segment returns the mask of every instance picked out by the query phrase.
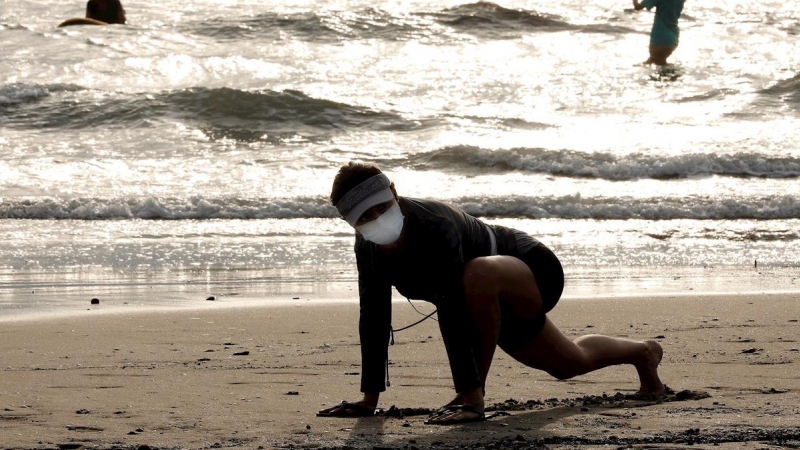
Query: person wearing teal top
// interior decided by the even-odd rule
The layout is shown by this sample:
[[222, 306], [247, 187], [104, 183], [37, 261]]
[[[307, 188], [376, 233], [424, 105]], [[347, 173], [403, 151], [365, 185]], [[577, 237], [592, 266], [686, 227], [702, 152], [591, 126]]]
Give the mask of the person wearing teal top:
[[650, 57], [644, 64], [655, 64], [661, 66], [667, 65], [667, 59], [674, 51], [677, 47], [679, 42], [679, 30], [678, 21], [683, 9], [685, 0], [636, 0], [632, 0], [634, 9], [638, 11], [646, 8], [649, 10], [655, 7], [656, 9], [653, 26], [651, 31], [649, 49]]

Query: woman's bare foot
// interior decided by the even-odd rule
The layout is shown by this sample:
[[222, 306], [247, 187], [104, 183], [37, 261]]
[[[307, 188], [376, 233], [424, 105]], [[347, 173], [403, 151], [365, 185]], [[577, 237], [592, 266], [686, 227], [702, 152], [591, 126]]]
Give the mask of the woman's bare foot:
[[666, 390], [665, 386], [660, 379], [658, 375], [657, 370], [663, 356], [663, 349], [657, 342], [649, 340], [644, 342], [647, 347], [641, 363], [636, 365], [636, 367], [640, 380], [640, 388], [638, 394], [645, 398], [656, 399], [663, 395]]

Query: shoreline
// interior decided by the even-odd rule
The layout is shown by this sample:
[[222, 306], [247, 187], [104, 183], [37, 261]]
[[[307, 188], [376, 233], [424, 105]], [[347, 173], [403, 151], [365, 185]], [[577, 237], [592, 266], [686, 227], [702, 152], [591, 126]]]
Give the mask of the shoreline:
[[[391, 386], [381, 397], [380, 407], [388, 412], [393, 405], [406, 415], [355, 419], [318, 418], [316, 411], [342, 400], [357, 399], [360, 367], [356, 303], [305, 303], [288, 306], [129, 312], [6, 322], [0, 328], [0, 350], [5, 356], [0, 379], [0, 448], [42, 449], [57, 448], [305, 448], [328, 449], [361, 448], [498, 448], [557, 449], [669, 444], [671, 448], [778, 448], [778, 442], [800, 443], [799, 410], [795, 400], [800, 384], [796, 374], [800, 368], [800, 294], [757, 296], [660, 296], [631, 298], [565, 299], [549, 315], [568, 337], [597, 333], [660, 341], [666, 352], [659, 373], [672, 390], [706, 392], [710, 397], [646, 403], [620, 398], [639, 389], [634, 370], [628, 367], [612, 367], [563, 382], [521, 365], [498, 350], [487, 384], [487, 404], [508, 411], [483, 423], [446, 427], [424, 425], [425, 415], [410, 414], [439, 407], [452, 397], [449, 369], [436, 323], [431, 320], [397, 334], [389, 351]], [[411, 307], [393, 307], [395, 327], [414, 321], [419, 317]]]
[[[95, 280], [93, 271], [67, 270], [60, 272], [68, 281], [53, 280], [48, 274], [21, 276], [9, 270], [3, 271], [0, 286], [0, 323], [24, 320], [36, 320], [52, 317], [81, 315], [88, 310], [100, 314], [142, 311], [202, 310], [229, 307], [289, 306], [299, 304], [358, 303], [356, 273], [321, 271], [322, 277], [316, 280], [308, 277], [308, 268], [284, 271], [285, 277], [265, 280], [252, 276], [254, 269], [226, 269], [225, 277], [216, 280], [212, 277], [217, 271], [197, 271], [192, 278], [183, 278], [178, 282], [166, 275], [164, 281], [151, 281], [158, 278], [148, 273], [146, 283], [141, 278], [120, 276], [118, 280], [102, 278], [102, 284], [91, 281], [79, 283], [75, 279]], [[757, 270], [734, 267], [629, 267], [603, 268], [584, 266], [566, 268], [568, 272], [563, 300], [653, 297], [737, 296], [788, 295], [800, 293], [800, 278], [792, 268], [762, 268]], [[394, 301], [405, 302], [405, 298], [395, 292]], [[94, 306], [89, 302], [96, 297], [101, 302]]]
[[[217, 311], [275, 309], [302, 307], [331, 307], [340, 306], [348, 308], [358, 307], [358, 297], [348, 293], [346, 297], [341, 292], [334, 295], [329, 294], [325, 298], [291, 297], [275, 295], [223, 297], [212, 295], [203, 300], [201, 295], [187, 295], [180, 304], [175, 303], [155, 304], [138, 304], [134, 301], [113, 302], [106, 300], [96, 304], [87, 301], [81, 296], [82, 305], [74, 305], [69, 309], [52, 311], [14, 312], [10, 314], [0, 314], [0, 324], [15, 323], [30, 323], [75, 319], [85, 319], [95, 316], [102, 317], [128, 315], [144, 316], [149, 314], [212, 313]], [[711, 299], [718, 301], [751, 299], [757, 297], [761, 299], [793, 297], [800, 297], [800, 290], [787, 290], [783, 291], [726, 293], [722, 292], [675, 292], [653, 293], [646, 296], [639, 294], [626, 294], [595, 296], [562, 296], [558, 305], [570, 302], [600, 302], [660, 300], [679, 299]], [[423, 300], [412, 300], [414, 307], [431, 313], [435, 308], [431, 303]], [[392, 303], [395, 308], [408, 304], [408, 300], [394, 291]]]

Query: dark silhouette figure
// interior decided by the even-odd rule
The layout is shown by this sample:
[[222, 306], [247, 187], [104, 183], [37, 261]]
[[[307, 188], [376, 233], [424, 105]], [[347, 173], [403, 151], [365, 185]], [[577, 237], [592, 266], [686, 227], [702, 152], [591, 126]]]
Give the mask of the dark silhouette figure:
[[125, 11], [120, 1], [121, 0], [88, 0], [86, 8], [86, 18], [101, 21], [110, 24], [125, 24], [126, 20]]

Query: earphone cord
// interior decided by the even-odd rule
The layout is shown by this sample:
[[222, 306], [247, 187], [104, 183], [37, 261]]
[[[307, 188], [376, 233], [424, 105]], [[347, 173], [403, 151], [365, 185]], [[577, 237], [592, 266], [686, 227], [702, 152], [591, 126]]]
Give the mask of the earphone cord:
[[[408, 329], [432, 317], [438, 310], [437, 308], [432, 312], [426, 315], [418, 310], [413, 304], [410, 299], [407, 298], [407, 300], [414, 310], [421, 315], [424, 315], [424, 317], [415, 322], [411, 324], [398, 329], [390, 328], [390, 340], [389, 345], [395, 345], [394, 333]], [[386, 364], [386, 386], [389, 387], [390, 385], [389, 372], [389, 362], [387, 357]], [[432, 319], [438, 322], [438, 319]]]

